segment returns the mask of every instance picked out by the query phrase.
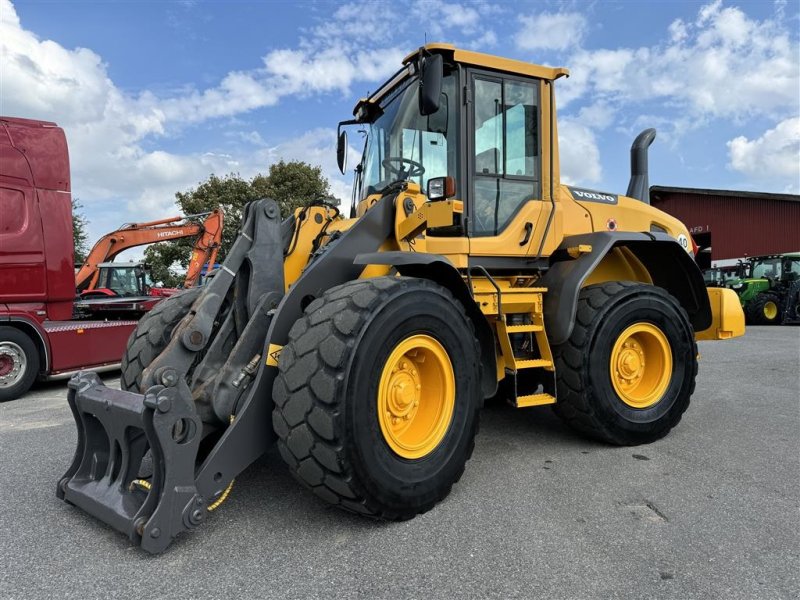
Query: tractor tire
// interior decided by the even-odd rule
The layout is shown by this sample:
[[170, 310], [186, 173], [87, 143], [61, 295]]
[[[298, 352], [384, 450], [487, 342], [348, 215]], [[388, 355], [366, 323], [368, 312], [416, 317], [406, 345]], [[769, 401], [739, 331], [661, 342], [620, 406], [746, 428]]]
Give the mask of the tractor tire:
[[17, 399], [28, 391], [38, 375], [40, 366], [40, 357], [37, 347], [28, 335], [14, 327], [0, 326], [0, 402]]
[[747, 315], [750, 323], [756, 325], [778, 325], [782, 323], [783, 307], [780, 297], [774, 293], [764, 292], [757, 295], [747, 306]]
[[652, 442], [664, 436], [678, 423], [689, 404], [695, 385], [697, 370], [697, 351], [693, 329], [686, 313], [675, 298], [661, 288], [630, 282], [609, 282], [585, 287], [580, 293], [574, 328], [568, 341], [553, 348], [557, 381], [557, 401], [553, 410], [572, 428], [589, 437], [617, 445], [637, 445]]
[[461, 305], [446, 288], [427, 280], [403, 277], [380, 277], [353, 281], [333, 288], [311, 303], [291, 329], [288, 342], [279, 356], [279, 373], [273, 386], [273, 426], [278, 438], [279, 451], [294, 476], [324, 501], [355, 513], [390, 520], [405, 520], [428, 510], [445, 498], [460, 478], [473, 451], [481, 407], [479, 348], [472, 323]]
[[120, 385], [122, 390], [140, 393], [146, 391], [140, 389], [143, 371], [164, 350], [171, 340], [173, 330], [179, 324], [201, 292], [201, 288], [197, 287], [176, 293], [157, 303], [155, 307], [141, 318], [129, 339], [121, 363], [121, 374]]

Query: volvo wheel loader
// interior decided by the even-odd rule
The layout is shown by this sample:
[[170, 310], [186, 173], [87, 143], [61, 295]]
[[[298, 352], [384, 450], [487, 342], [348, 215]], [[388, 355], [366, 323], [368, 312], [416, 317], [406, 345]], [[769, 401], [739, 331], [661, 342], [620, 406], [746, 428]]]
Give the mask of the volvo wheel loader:
[[461, 477], [473, 449], [483, 400], [501, 394], [516, 408], [550, 405], [576, 431], [611, 444], [636, 445], [659, 439], [678, 423], [694, 392], [698, 361], [696, 339], [727, 339], [744, 334], [743, 310], [731, 289], [706, 289], [686, 227], [648, 204], [647, 157], [654, 130], [643, 131], [632, 147], [632, 178], [626, 196], [563, 185], [560, 179], [554, 84], [566, 71], [434, 44], [408, 55], [398, 73], [355, 107], [354, 118], [339, 124], [338, 159], [344, 173], [348, 126], [366, 132], [348, 217], [324, 200], [313, 201], [282, 221], [277, 204], [268, 198], [247, 205], [241, 230], [218, 273], [207, 286], [169, 297], [143, 319], [129, 340], [120, 390], [108, 388], [91, 371], [76, 375], [69, 383], [69, 400], [79, 432], [74, 461], [56, 487], [58, 496], [124, 533], [147, 552], [162, 552], [179, 533], [196, 528], [226, 499], [236, 477], [275, 442], [291, 473], [324, 501], [359, 514], [391, 520], [407, 519], [433, 508]]

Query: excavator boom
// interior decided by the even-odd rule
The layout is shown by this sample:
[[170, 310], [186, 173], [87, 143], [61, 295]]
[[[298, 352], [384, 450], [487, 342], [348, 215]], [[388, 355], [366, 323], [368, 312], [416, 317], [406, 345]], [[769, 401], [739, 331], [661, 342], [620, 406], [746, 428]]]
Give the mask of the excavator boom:
[[196, 240], [189, 263], [186, 277], [184, 283], [184, 288], [194, 287], [197, 283], [201, 273], [203, 265], [208, 264], [209, 271], [214, 267], [217, 257], [222, 238], [223, 226], [223, 214], [219, 209], [209, 214], [203, 225], [203, 232]]
[[[221, 242], [223, 222], [223, 212], [216, 208], [212, 212], [173, 217], [147, 222], [125, 224], [118, 229], [105, 235], [96, 242], [76, 276], [76, 288], [78, 292], [96, 289], [99, 277], [99, 264], [111, 261], [124, 250], [147, 244], [190, 237], [197, 237], [187, 275], [185, 287], [192, 287], [196, 282], [203, 264], [208, 260], [213, 265]], [[203, 223], [189, 221], [191, 218], [206, 217]]]

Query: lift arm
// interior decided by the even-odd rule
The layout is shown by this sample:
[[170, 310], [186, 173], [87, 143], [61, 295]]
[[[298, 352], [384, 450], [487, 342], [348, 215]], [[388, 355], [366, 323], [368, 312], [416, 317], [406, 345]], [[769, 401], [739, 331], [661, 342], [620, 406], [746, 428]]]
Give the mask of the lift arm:
[[[207, 261], [213, 266], [221, 241], [223, 226], [223, 212], [218, 209], [211, 212], [189, 215], [184, 217], [178, 216], [149, 222], [125, 224], [118, 229], [103, 236], [94, 246], [76, 276], [76, 288], [78, 292], [95, 289], [99, 276], [99, 264], [113, 260], [118, 254], [130, 248], [153, 243], [190, 237], [197, 237], [193, 250], [184, 287], [191, 287], [196, 283], [203, 265]], [[206, 217], [203, 223], [191, 222], [189, 218]]]

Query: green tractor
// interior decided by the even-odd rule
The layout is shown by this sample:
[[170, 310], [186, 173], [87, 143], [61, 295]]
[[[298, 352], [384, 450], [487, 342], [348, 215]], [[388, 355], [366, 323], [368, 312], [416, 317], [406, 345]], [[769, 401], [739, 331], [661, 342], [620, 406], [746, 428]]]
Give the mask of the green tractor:
[[782, 324], [800, 322], [800, 251], [786, 254], [751, 257], [745, 265], [745, 277], [741, 280], [729, 285], [738, 295], [746, 316], [747, 323], [755, 325]]
[[731, 288], [742, 281], [746, 276], [746, 263], [740, 261], [735, 265], [719, 267], [713, 267], [703, 271], [704, 282], [707, 287]]

